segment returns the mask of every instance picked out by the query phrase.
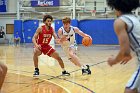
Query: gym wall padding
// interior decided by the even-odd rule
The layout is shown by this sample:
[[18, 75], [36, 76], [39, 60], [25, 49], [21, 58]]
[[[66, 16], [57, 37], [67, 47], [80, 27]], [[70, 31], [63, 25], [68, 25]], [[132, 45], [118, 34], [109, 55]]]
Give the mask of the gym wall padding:
[[23, 29], [24, 35], [25, 43], [32, 43], [32, 38], [35, 32], [39, 25], [39, 20], [27, 20], [23, 22]]
[[[109, 20], [105, 19], [99, 20], [95, 19], [97, 20], [85, 20], [79, 21], [78, 27], [84, 32], [90, 35], [91, 35], [91, 36], [93, 39], [93, 44], [118, 44], [117, 36], [116, 35], [114, 31], [113, 26], [114, 19], [107, 19]], [[81, 44], [82, 38], [78, 36], [78, 44]]]
[[61, 20], [54, 20], [54, 22], [55, 32], [57, 33], [60, 27], [63, 25]]
[[17, 31], [21, 39], [21, 43], [23, 43], [23, 39], [22, 28], [22, 20], [14, 20], [14, 37]]

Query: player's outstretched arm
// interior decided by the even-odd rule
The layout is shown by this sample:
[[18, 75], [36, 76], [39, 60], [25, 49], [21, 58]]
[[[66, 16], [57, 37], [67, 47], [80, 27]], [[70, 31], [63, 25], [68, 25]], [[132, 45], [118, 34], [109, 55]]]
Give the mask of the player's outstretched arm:
[[53, 36], [55, 40], [56, 43], [60, 43], [60, 40], [54, 30], [53, 31]]

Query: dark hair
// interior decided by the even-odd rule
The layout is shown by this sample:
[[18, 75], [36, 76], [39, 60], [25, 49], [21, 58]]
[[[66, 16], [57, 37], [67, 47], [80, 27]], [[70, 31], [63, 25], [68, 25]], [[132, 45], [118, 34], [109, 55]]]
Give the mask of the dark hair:
[[51, 15], [45, 15], [43, 18], [43, 22], [45, 22], [48, 18], [51, 19], [52, 22], [53, 18]]
[[121, 11], [123, 13], [130, 13], [130, 12], [138, 7], [139, 7], [139, 0], [106, 0], [109, 7], [111, 7], [113, 9]]

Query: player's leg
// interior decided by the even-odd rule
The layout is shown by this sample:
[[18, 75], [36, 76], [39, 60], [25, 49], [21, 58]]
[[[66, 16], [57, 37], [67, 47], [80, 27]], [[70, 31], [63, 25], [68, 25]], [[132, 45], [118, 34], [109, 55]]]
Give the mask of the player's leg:
[[17, 41], [17, 45], [20, 45], [20, 37], [18, 37]]
[[82, 65], [80, 62], [80, 61], [77, 55], [75, 55], [75, 52], [73, 48], [70, 48], [68, 49], [69, 53], [69, 60], [79, 67], [83, 66]]
[[17, 46], [19, 45], [19, 38], [14, 38], [14, 45]]
[[35, 48], [34, 49], [33, 54], [33, 58], [35, 70], [33, 75], [34, 77], [39, 76], [39, 72], [38, 63], [38, 55], [39, 57], [42, 53], [39, 49]]
[[16, 40], [16, 46], [18, 46], [18, 37]]
[[0, 91], [1, 89], [3, 84], [7, 71], [7, 66], [2, 63], [0, 63]]
[[76, 65], [77, 66], [81, 67], [80, 61], [78, 64], [75, 60], [76, 59], [79, 61], [79, 59], [78, 58], [73, 58], [74, 56], [73, 57], [74, 50], [73, 49], [69, 49], [69, 46], [62, 46], [64, 52], [70, 61]]
[[80, 63], [80, 59], [79, 58], [76, 54], [75, 52], [75, 48], [76, 47], [72, 46], [68, 48], [69, 58], [69, 60], [75, 64], [76, 65], [82, 68], [82, 74], [91, 74], [91, 69], [90, 71], [89, 65], [84, 65]]
[[126, 86], [125, 93], [140, 93], [140, 91], [137, 90], [140, 88], [140, 68], [139, 66], [138, 70], [135, 71], [132, 76], [128, 82]]
[[16, 38], [14, 38], [14, 46], [16, 46]]
[[59, 55], [56, 51], [52, 49], [53, 50], [49, 52], [51, 52], [50, 56], [58, 61], [59, 64], [62, 69], [62, 75], [68, 75], [69, 76], [71, 74], [67, 72], [64, 67], [64, 63], [60, 56]]

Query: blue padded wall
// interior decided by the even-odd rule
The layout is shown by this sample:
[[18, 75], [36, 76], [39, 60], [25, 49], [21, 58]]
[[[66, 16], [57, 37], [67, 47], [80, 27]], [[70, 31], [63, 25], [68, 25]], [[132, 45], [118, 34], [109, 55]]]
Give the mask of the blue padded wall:
[[14, 20], [14, 37], [17, 31], [21, 39], [21, 43], [23, 43], [23, 39], [22, 26], [22, 20]]
[[60, 27], [63, 25], [61, 20], [54, 20], [54, 22], [55, 32], [57, 33]]
[[[78, 27], [84, 32], [90, 35], [91, 35], [91, 36], [93, 39], [93, 44], [118, 44], [118, 41], [113, 28], [113, 24], [114, 20], [112, 19], [106, 20], [108, 19], [104, 19], [100, 20], [85, 20], [79, 21]], [[78, 36], [78, 44], [81, 44], [82, 38]]]
[[35, 32], [39, 25], [39, 20], [27, 20], [23, 22], [23, 26], [24, 36], [25, 43], [32, 43], [32, 38]]

